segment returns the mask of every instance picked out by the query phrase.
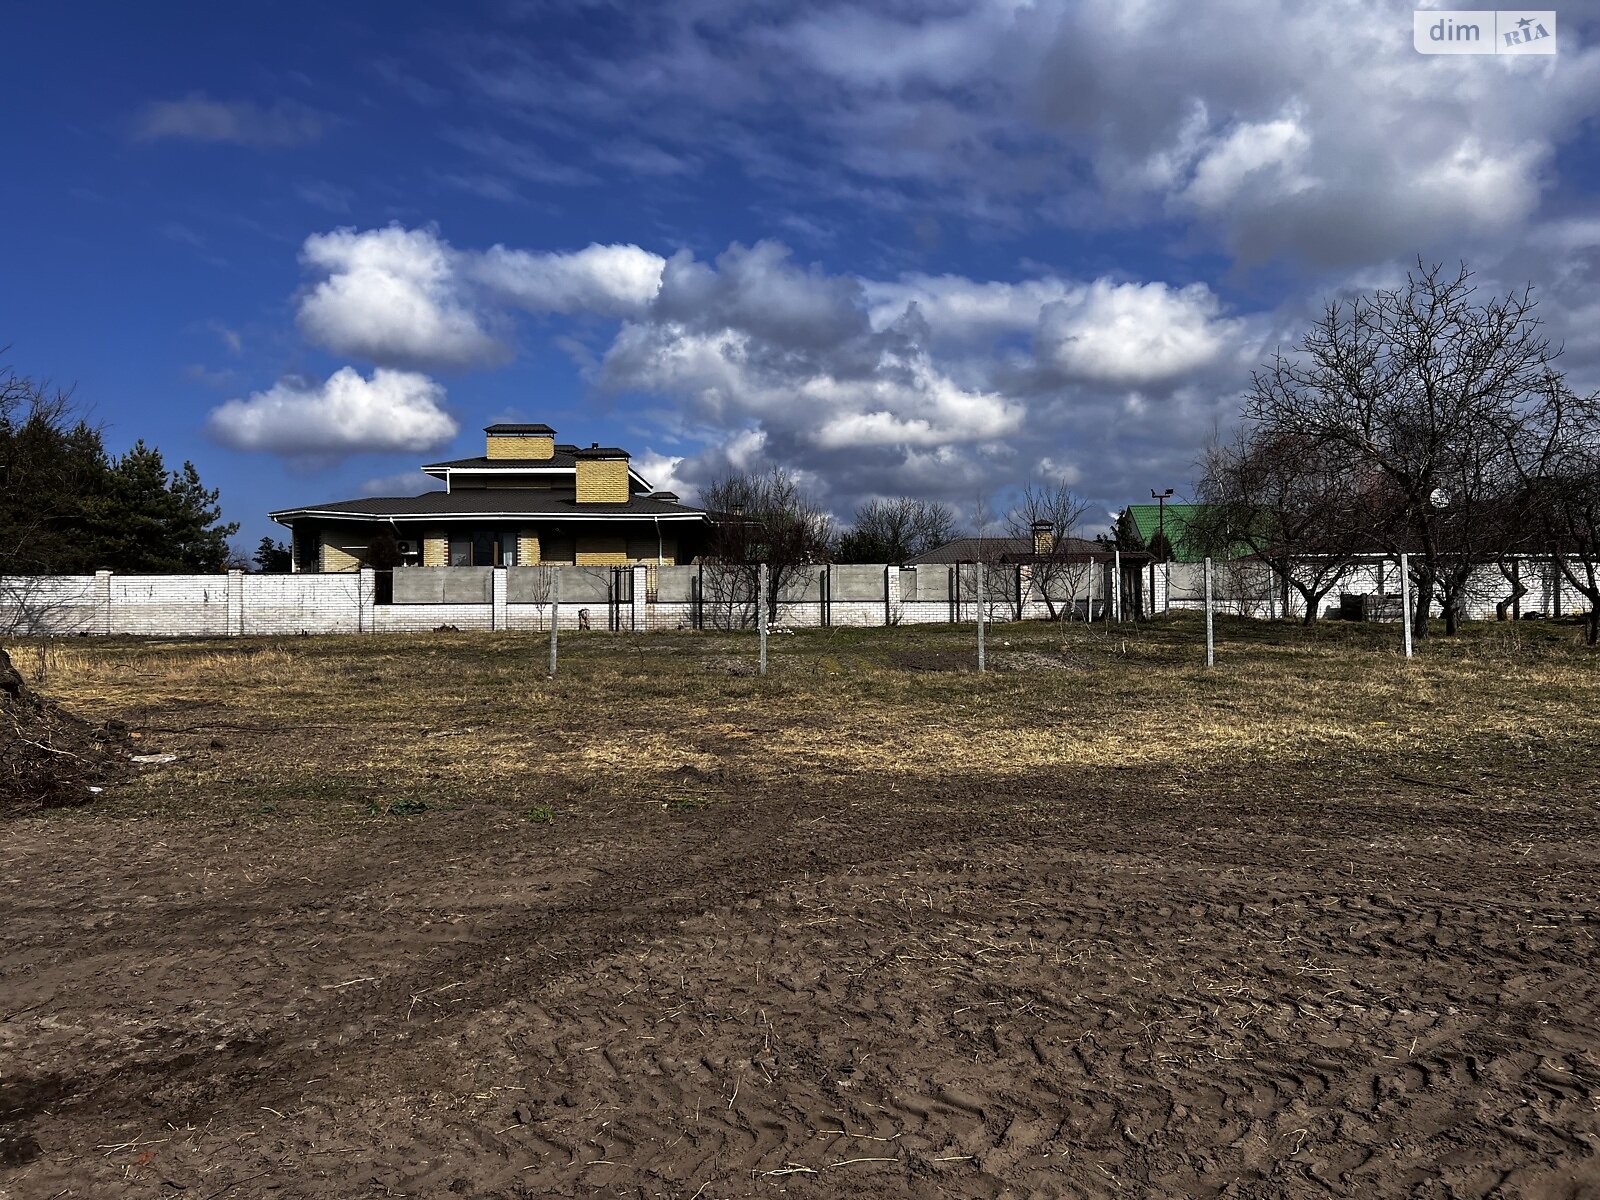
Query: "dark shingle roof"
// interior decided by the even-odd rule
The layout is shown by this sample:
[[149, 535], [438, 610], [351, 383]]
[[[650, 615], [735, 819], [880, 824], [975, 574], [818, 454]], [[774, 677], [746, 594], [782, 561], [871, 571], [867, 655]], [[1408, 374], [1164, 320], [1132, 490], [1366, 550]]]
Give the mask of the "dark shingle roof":
[[[1033, 557], [1033, 540], [1028, 537], [961, 537], [907, 560], [907, 565], [951, 564], [960, 562], [1025, 560]], [[1069, 554], [1087, 554], [1101, 552], [1104, 548], [1087, 539], [1069, 538], [1064, 540], [1063, 551]]]
[[602, 447], [596, 444], [586, 448], [578, 449], [573, 457], [580, 459], [630, 459], [629, 451], [616, 447]]
[[490, 434], [520, 434], [554, 436], [556, 431], [547, 424], [539, 423], [522, 424], [516, 423], [497, 423], [484, 428], [484, 432]]
[[499, 515], [553, 518], [595, 515], [651, 517], [658, 516], [704, 516], [703, 510], [663, 500], [636, 495], [623, 503], [579, 504], [570, 493], [528, 489], [460, 489], [453, 492], [435, 491], [412, 497], [368, 497], [282, 509], [269, 514], [273, 519], [314, 514], [372, 519]]
[[516, 469], [541, 468], [575, 468], [575, 448], [571, 446], [557, 446], [553, 457], [544, 459], [522, 458], [490, 458], [482, 456], [424, 464], [422, 470], [446, 468], [465, 469], [479, 468]]

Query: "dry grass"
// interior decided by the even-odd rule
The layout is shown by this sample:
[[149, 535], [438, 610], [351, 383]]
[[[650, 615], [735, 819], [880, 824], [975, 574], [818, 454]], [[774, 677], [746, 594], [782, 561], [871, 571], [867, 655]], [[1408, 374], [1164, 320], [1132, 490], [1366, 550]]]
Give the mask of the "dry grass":
[[1202, 670], [1199, 622], [1187, 619], [1110, 631], [1031, 624], [994, 627], [990, 645], [996, 660], [1035, 668], [988, 673], [913, 668], [965, 662], [972, 631], [948, 627], [809, 631], [774, 639], [772, 672], [765, 680], [733, 670], [754, 657], [754, 638], [725, 635], [573, 636], [564, 640], [561, 677], [547, 680], [541, 635], [479, 634], [162, 642], [82, 641], [45, 648], [45, 689], [82, 711], [143, 726], [149, 747], [188, 755], [177, 767], [144, 777], [112, 802], [123, 810], [236, 814], [266, 811], [320, 816], [483, 803], [570, 808], [589, 802], [656, 803], [828, 786], [925, 791], [940, 779], [981, 777], [1006, 793], [1134, 767], [1169, 789], [1263, 786], [1288, 772], [1322, 779], [1330, 790], [1415, 775], [1493, 798], [1532, 764], [1545, 772], [1589, 769], [1600, 707], [1598, 661], [1564, 625], [1476, 626], [1456, 642], [1433, 641], [1409, 664], [1395, 654], [1393, 626], [1291, 628], [1224, 622], [1218, 670]]

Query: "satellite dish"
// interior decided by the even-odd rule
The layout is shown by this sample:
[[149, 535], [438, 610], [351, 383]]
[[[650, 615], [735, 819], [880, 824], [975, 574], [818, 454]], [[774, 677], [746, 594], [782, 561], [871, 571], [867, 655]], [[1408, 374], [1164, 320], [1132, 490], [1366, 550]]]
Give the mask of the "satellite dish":
[[1443, 487], [1433, 489], [1429, 497], [1429, 504], [1436, 509], [1442, 509], [1448, 507], [1451, 499], [1450, 494]]

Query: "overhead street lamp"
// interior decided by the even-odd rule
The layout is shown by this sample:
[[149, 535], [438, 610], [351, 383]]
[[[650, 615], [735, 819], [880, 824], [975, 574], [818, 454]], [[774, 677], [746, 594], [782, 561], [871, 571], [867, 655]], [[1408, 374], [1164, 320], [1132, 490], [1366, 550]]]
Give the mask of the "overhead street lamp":
[[[1158, 501], [1158, 536], [1161, 546], [1165, 547], [1169, 545], [1164, 533], [1164, 506], [1166, 500], [1174, 495], [1174, 489], [1170, 487], [1161, 492], [1151, 489], [1151, 496]], [[1170, 612], [1170, 564], [1163, 570], [1168, 585], [1163, 600], [1163, 613]], [[1154, 599], [1155, 579], [1155, 563], [1152, 558], [1151, 574], [1152, 608]]]

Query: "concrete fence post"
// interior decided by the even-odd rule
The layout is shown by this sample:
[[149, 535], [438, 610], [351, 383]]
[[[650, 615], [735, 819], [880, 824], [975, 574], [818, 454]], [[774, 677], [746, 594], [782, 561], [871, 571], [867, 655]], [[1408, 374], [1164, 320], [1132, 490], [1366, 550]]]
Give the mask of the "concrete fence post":
[[977, 668], [980, 673], [986, 671], [985, 652], [985, 610], [986, 606], [984, 568], [983, 563], [980, 561], [975, 564], [975, 585], [977, 608]]
[[1208, 669], [1214, 667], [1215, 661], [1214, 655], [1213, 600], [1213, 574], [1212, 559], [1207, 556], [1204, 560], [1204, 593], [1206, 648], [1206, 665]]
[[764, 562], [758, 565], [756, 611], [759, 648], [758, 673], [763, 676], [767, 675], [768, 655], [768, 595], [769, 565]]
[[112, 594], [112, 572], [105, 570], [97, 570], [94, 577], [93, 594], [93, 633], [109, 636], [113, 631]]
[[556, 567], [548, 568], [551, 577], [549, 590], [550, 600], [549, 678], [553, 679], [557, 676], [558, 654], [558, 636], [561, 570]]
[[1408, 554], [1402, 553], [1399, 560], [1403, 635], [1403, 656], [1408, 659], [1413, 656], [1412, 609]]
[[1112, 615], [1114, 620], [1120, 624], [1122, 620], [1123, 577], [1120, 560], [1120, 549], [1115, 549], [1113, 553], [1113, 572], [1114, 580], [1112, 592]]
[[227, 574], [227, 636], [232, 637], [242, 636], [244, 629], [244, 572], [239, 569], [230, 569]]

